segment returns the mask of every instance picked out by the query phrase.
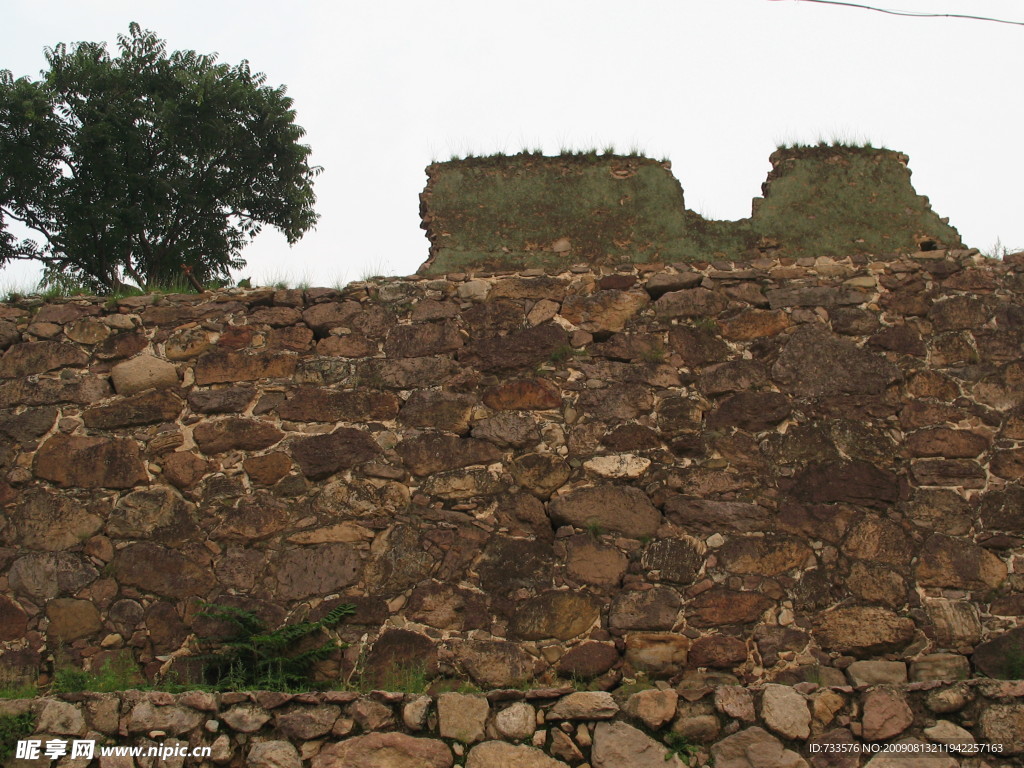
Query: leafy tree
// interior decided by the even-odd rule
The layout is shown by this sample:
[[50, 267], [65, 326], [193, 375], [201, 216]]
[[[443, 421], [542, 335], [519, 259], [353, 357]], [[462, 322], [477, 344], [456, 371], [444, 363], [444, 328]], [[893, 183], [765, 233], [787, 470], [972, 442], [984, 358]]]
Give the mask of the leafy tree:
[[[265, 86], [266, 75], [251, 72], [247, 61], [233, 67], [192, 51], [166, 52], [165, 42], [132, 22], [128, 36], [118, 35], [119, 55], [113, 58], [102, 43], [61, 44], [45, 51], [49, 67], [39, 81], [13, 77], [9, 71], [0, 71], [0, 265], [17, 258], [43, 261], [47, 282], [75, 280], [98, 292], [112, 292], [128, 279], [140, 287], [180, 279], [184, 270], [203, 282], [228, 276], [230, 269], [244, 266], [239, 251], [267, 224], [279, 229], [292, 245], [317, 223], [312, 180], [322, 169], [308, 164], [311, 148], [299, 142], [304, 135], [283, 87]], [[17, 239], [7, 226], [18, 221], [41, 239]]]

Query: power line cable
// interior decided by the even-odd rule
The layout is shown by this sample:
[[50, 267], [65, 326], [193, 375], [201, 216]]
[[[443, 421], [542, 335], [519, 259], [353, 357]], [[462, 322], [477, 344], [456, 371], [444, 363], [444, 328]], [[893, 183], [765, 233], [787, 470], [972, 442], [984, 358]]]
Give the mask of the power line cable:
[[925, 18], [953, 18], [986, 21], [1011, 25], [1024, 26], [1024, 22], [981, 16], [962, 14], [932, 13], [887, 9], [851, 2], [843, 2], [839, 0], [794, 0], [798, 2], [810, 2], [849, 7], [874, 11], [891, 15]]

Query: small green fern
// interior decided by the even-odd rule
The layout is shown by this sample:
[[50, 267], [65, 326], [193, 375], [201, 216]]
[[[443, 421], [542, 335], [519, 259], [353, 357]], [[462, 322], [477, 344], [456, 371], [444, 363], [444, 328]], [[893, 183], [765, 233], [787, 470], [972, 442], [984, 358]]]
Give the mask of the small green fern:
[[26, 738], [34, 732], [36, 724], [36, 717], [31, 711], [15, 715], [6, 715], [0, 716], [0, 764], [6, 765], [8, 760], [15, 755], [18, 741]]
[[664, 735], [664, 740], [667, 750], [664, 758], [665, 762], [669, 762], [674, 757], [678, 757], [687, 765], [691, 765], [692, 759], [695, 754], [698, 750], [697, 746], [690, 744], [686, 737], [677, 733], [671, 732]]
[[[231, 624], [236, 628], [234, 634], [222, 643], [218, 649], [198, 657], [204, 664], [204, 676], [207, 682], [215, 688], [223, 690], [282, 690], [309, 689], [309, 669], [314, 662], [327, 657], [332, 651], [345, 646], [329, 641], [305, 650], [297, 651], [294, 647], [300, 640], [319, 630], [335, 626], [346, 616], [355, 613], [355, 606], [341, 603], [319, 620], [288, 625], [272, 631], [267, 630], [262, 620], [250, 611], [230, 606], [208, 606], [201, 615]], [[215, 645], [210, 639], [199, 639], [200, 647]]]

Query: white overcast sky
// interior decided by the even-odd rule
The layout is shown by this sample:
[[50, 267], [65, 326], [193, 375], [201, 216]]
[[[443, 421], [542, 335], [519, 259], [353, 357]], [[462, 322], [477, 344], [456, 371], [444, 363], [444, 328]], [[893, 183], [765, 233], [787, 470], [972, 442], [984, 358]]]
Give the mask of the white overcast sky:
[[[166, 40], [169, 48], [216, 52], [229, 64], [245, 58], [273, 84], [285, 83], [322, 173], [316, 185], [321, 223], [292, 249], [271, 229], [242, 254], [250, 263], [238, 276], [329, 285], [373, 274], [411, 275], [427, 256], [428, 244], [419, 226], [418, 199], [431, 160], [537, 147], [552, 155], [564, 148], [640, 147], [649, 156], [671, 160], [690, 208], [716, 218], [745, 218], [769, 168], [768, 156], [778, 143], [839, 136], [870, 141], [909, 153], [914, 185], [972, 246], [989, 251], [998, 238], [1005, 247], [1024, 248], [1024, 108], [1021, 96], [1023, 27], [952, 19], [915, 19], [795, 0], [518, 0], [514, 2], [380, 0], [317, 2], [190, 0], [7, 0], [0, 68], [36, 78], [45, 66], [43, 48], [60, 42], [103, 41], [115, 52], [117, 36], [134, 20]], [[876, 0], [883, 7], [923, 12], [977, 14], [1024, 21], [1021, 0]], [[24, 283], [37, 272], [19, 265], [0, 272], [0, 284]]]

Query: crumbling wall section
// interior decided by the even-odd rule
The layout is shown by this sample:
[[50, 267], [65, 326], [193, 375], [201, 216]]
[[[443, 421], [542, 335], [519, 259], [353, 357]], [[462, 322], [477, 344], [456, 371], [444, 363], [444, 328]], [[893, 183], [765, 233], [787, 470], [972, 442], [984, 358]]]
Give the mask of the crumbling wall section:
[[864, 147], [820, 146], [781, 148], [771, 155], [772, 170], [762, 188], [764, 196], [753, 200], [751, 217], [735, 221], [710, 220], [685, 208], [682, 189], [667, 163], [636, 156], [581, 154], [548, 157], [536, 154], [474, 158], [434, 164], [427, 168], [428, 183], [421, 197], [422, 225], [431, 244], [430, 256], [419, 271], [433, 275], [469, 271], [514, 271], [531, 268], [564, 269], [576, 262], [612, 267], [624, 262], [661, 265], [712, 259], [800, 258], [825, 256], [840, 259], [869, 253], [872, 260], [888, 260], [920, 250], [964, 247], [956, 230], [932, 211], [928, 199], [914, 192], [906, 155], [890, 150]]

